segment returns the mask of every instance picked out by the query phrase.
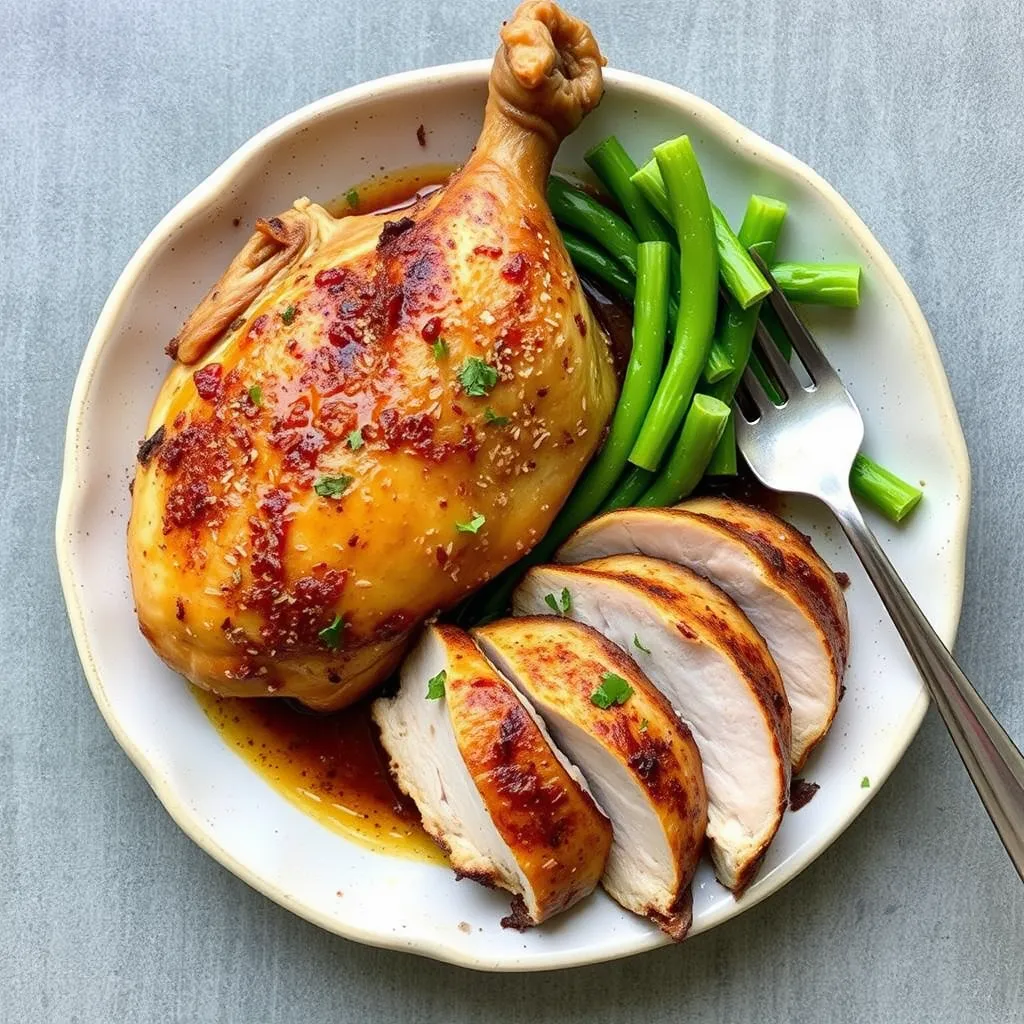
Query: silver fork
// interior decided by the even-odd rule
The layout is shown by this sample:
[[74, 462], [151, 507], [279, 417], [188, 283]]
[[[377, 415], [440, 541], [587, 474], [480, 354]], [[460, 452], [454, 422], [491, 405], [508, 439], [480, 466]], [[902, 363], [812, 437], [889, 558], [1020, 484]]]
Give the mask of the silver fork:
[[752, 370], [746, 370], [734, 409], [738, 445], [753, 474], [772, 490], [806, 494], [818, 498], [831, 509], [863, 564], [927, 686], [969, 774], [1020, 877], [1024, 881], [1024, 758], [930, 625], [862, 517], [849, 489], [849, 473], [864, 436], [861, 414], [836, 373], [777, 286], [762, 259], [752, 254], [774, 289], [768, 299], [812, 382], [805, 387], [762, 325], [758, 323], [757, 350], [782, 397], [776, 405]]

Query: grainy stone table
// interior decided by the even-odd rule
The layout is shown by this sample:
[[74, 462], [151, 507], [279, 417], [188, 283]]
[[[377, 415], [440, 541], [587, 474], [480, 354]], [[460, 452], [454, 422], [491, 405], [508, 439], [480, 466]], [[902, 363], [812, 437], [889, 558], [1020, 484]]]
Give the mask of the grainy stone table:
[[[0, 724], [0, 1019], [4, 1022], [304, 1022], [716, 1022], [1000, 1024], [1024, 1020], [1024, 894], [933, 712], [903, 762], [859, 821], [786, 890], [727, 925], [680, 948], [556, 975], [484, 976], [326, 935], [256, 894], [201, 852], [173, 824], [108, 733], [87, 691], [66, 623], [54, 562], [52, 534], [66, 410], [79, 358], [103, 300], [123, 265], [157, 218], [249, 136], [277, 116], [341, 87], [401, 69], [487, 55], [512, 0], [385, 3], [380, 0], [1, 0], [3, 53], [0, 92], [0, 642], [4, 701]], [[916, 292], [942, 349], [974, 461], [974, 506], [959, 657], [1018, 742], [1024, 741], [1024, 641], [1021, 631], [1024, 333], [1023, 21], [1009, 2], [698, 0], [578, 0], [614, 63], [688, 87], [813, 165], [847, 197], [888, 249]]]

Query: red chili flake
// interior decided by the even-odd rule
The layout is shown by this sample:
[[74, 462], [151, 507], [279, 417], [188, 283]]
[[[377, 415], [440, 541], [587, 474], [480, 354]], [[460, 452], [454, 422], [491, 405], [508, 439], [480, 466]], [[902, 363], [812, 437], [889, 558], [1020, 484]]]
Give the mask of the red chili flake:
[[587, 325], [585, 320], [581, 314], [577, 313], [574, 316], [574, 321], [581, 334], [581, 336], [585, 338], [587, 334]]
[[176, 607], [175, 616], [178, 621], [184, 621], [185, 617], [185, 608], [184, 603], [181, 597], [176, 597]]
[[266, 314], [262, 314], [254, 320], [249, 333], [256, 335], [261, 335], [265, 329], [269, 319]]
[[223, 367], [218, 363], [211, 363], [193, 372], [193, 377], [197, 392], [202, 399], [209, 401], [215, 400], [219, 396], [223, 371]]
[[499, 247], [488, 245], [478, 245], [473, 250], [474, 255], [486, 256], [495, 260], [503, 254], [503, 250]]
[[446, 564], [448, 560], [448, 556], [444, 547], [438, 546], [435, 549], [435, 556], [439, 566], [443, 568]]
[[342, 268], [338, 267], [332, 267], [319, 271], [315, 277], [314, 282], [317, 287], [325, 288], [342, 283], [346, 275], [346, 271]]
[[522, 281], [525, 275], [528, 264], [526, 257], [521, 253], [517, 253], [501, 268], [501, 275], [507, 280], [514, 283], [518, 283]]
[[442, 328], [442, 322], [439, 317], [435, 316], [427, 320], [424, 324], [421, 330], [421, 334], [424, 340], [431, 343], [435, 341], [439, 336]]

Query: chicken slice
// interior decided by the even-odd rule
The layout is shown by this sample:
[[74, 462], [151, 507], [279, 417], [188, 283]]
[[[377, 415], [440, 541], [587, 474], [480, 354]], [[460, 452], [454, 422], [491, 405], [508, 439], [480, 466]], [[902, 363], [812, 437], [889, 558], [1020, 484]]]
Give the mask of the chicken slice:
[[559, 549], [557, 560], [572, 564], [615, 553], [638, 553], [681, 564], [712, 580], [736, 602], [763, 637], [780, 671], [792, 712], [792, 763], [794, 771], [802, 766], [811, 750], [827, 732], [835, 715], [848, 647], [848, 628], [845, 601], [833, 574], [801, 535], [774, 516], [722, 499], [699, 499], [674, 509], [633, 508], [614, 511], [586, 523]]
[[778, 828], [787, 803], [789, 782], [790, 715], [777, 669], [762, 640], [736, 605], [714, 585], [679, 565], [634, 555], [620, 555], [575, 566], [542, 566], [530, 569], [514, 595], [513, 605], [516, 615], [535, 615], [549, 609], [548, 596], [554, 596], [569, 617], [592, 626], [625, 651], [635, 652], [640, 666], [691, 729], [701, 755], [709, 803], [707, 835], [717, 878], [738, 896], [749, 884]]
[[[551, 616], [504, 619], [474, 631], [474, 637], [491, 662], [518, 688], [543, 718], [560, 749], [582, 770], [594, 795], [613, 823], [613, 841], [602, 883], [610, 895], [625, 908], [654, 921], [677, 941], [685, 937], [692, 918], [690, 884], [701, 854], [707, 823], [707, 798], [699, 753], [688, 728], [677, 718], [668, 702], [631, 659], [589, 626]], [[631, 691], [622, 703], [598, 706], [608, 700], [605, 680], [622, 680]]]
[[581, 774], [555, 750], [540, 719], [512, 686], [492, 668], [465, 632], [450, 626], [430, 626], [403, 665], [398, 695], [376, 700], [372, 710], [397, 783], [419, 807], [425, 830], [447, 851], [457, 875], [508, 890], [514, 895], [511, 914], [502, 921], [505, 926], [525, 929], [572, 906], [595, 888], [604, 870], [611, 843], [611, 826], [586, 790]]

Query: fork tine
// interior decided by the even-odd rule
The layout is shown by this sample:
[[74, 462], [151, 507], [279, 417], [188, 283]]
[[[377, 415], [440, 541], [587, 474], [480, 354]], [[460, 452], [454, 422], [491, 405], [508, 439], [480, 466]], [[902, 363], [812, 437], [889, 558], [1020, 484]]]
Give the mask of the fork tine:
[[[776, 407], [755, 374], [749, 365], [744, 371], [741, 381], [741, 385], [750, 402], [757, 410], [759, 416], [763, 418], [766, 412]], [[741, 409], [739, 419], [746, 419]]]
[[791, 398], [802, 389], [800, 382], [792, 368], [761, 321], [759, 319], [756, 325], [756, 334], [762, 358], [766, 361], [776, 381], [781, 387], [786, 399]]
[[751, 250], [751, 256], [772, 287], [767, 299], [791, 342], [794, 350], [804, 365], [815, 384], [821, 385], [828, 381], [840, 382], [838, 376], [813, 337], [804, 325], [788, 300], [782, 293], [762, 258], [755, 250]]

